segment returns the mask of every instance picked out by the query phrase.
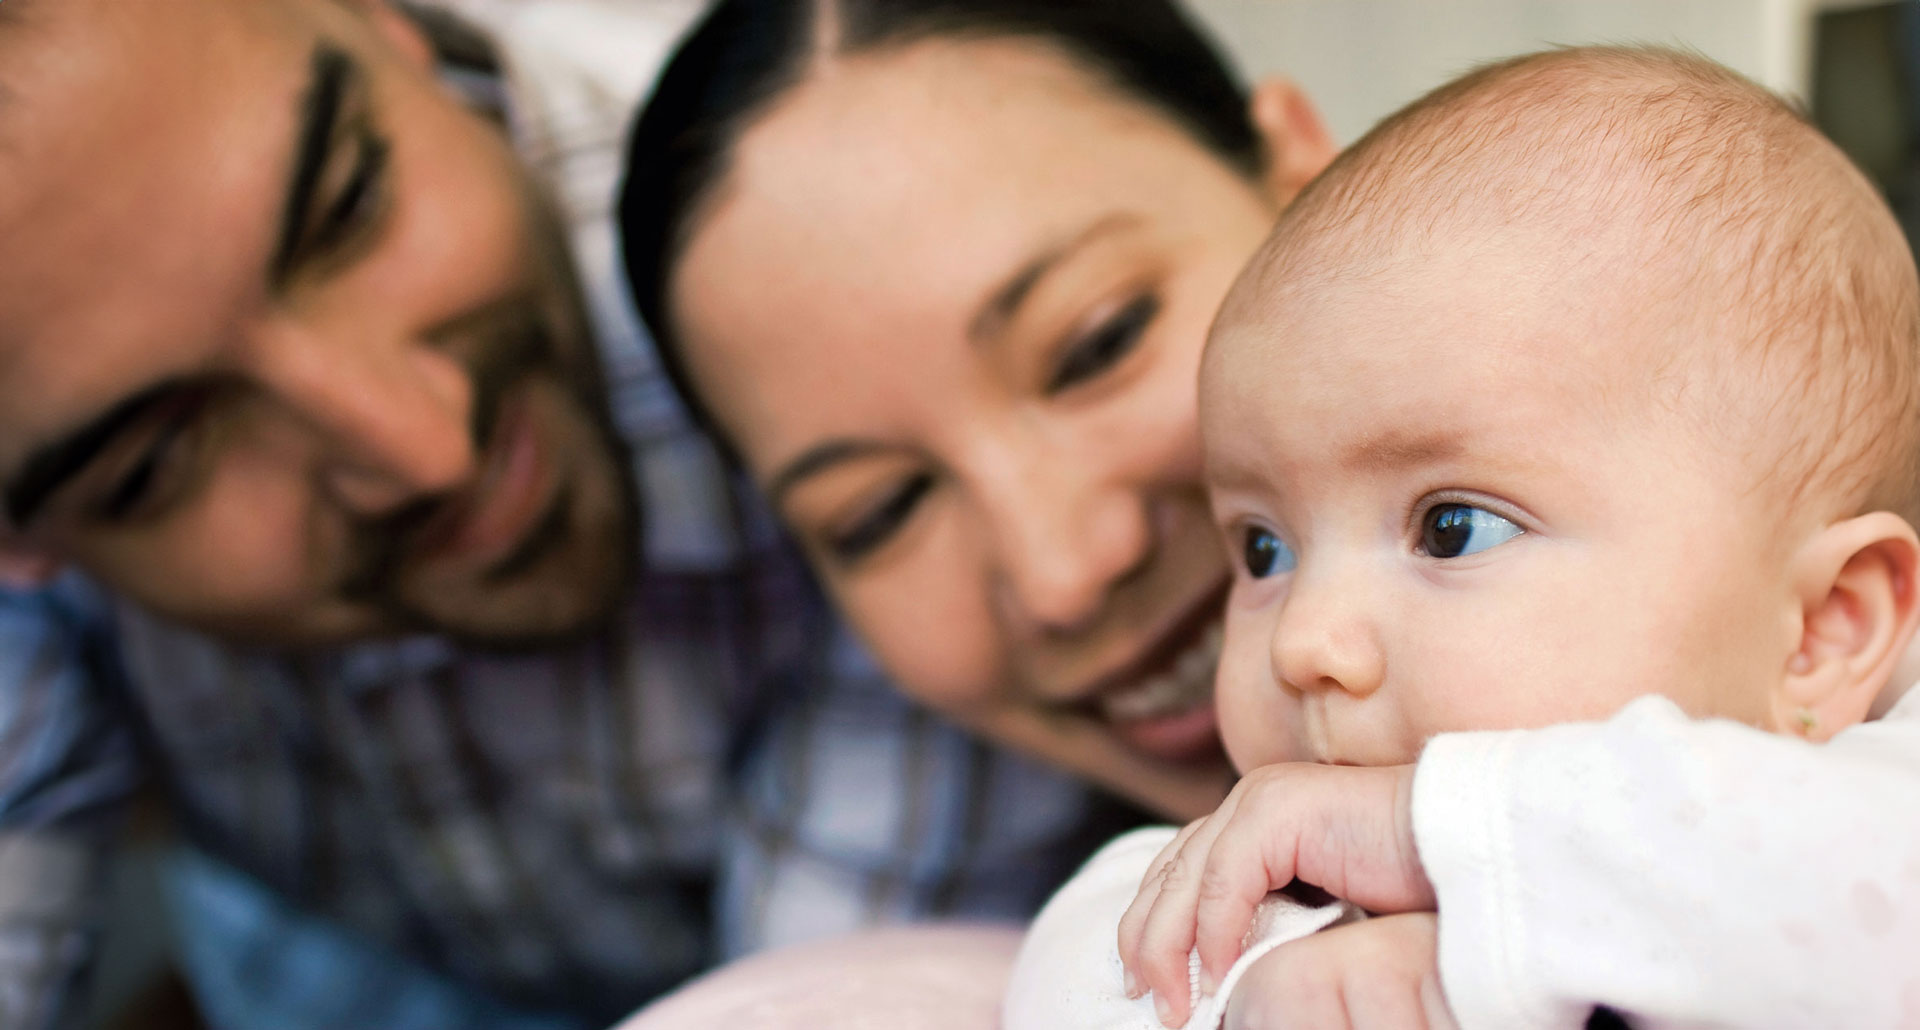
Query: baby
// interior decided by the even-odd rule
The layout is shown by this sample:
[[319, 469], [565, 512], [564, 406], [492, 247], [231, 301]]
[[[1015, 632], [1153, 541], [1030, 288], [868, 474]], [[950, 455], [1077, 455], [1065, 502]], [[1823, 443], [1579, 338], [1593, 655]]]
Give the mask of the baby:
[[[1052, 902], [1027, 938], [1003, 1012], [1007, 1028], [1074, 1026], [1348, 1025], [1580, 1026], [1600, 1004], [1641, 1025], [1920, 1026], [1920, 694], [1895, 669], [1916, 626], [1920, 501], [1920, 292], [1902, 233], [1867, 181], [1802, 119], [1764, 91], [1705, 60], [1661, 51], [1592, 48], [1535, 55], [1476, 72], [1413, 104], [1358, 142], [1293, 205], [1225, 302], [1204, 358], [1199, 391], [1215, 519], [1237, 565], [1216, 692], [1222, 732], [1243, 780], [1218, 812], [1179, 831], [1116, 841]], [[1297, 879], [1347, 901], [1319, 903], [1268, 893]]]

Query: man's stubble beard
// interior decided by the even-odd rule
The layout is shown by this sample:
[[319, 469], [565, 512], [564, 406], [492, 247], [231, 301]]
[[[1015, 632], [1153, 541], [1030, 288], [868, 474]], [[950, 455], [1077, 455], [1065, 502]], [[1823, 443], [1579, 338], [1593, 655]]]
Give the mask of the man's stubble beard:
[[352, 569], [340, 592], [396, 632], [438, 633], [465, 645], [492, 651], [532, 651], [574, 641], [598, 633], [617, 612], [637, 572], [641, 517], [629, 450], [613, 425], [597, 353], [582, 339], [574, 361], [565, 362], [545, 321], [530, 306], [505, 309], [473, 361], [473, 434], [475, 454], [487, 455], [505, 398], [513, 391], [552, 385], [564, 399], [567, 419], [548, 419], [548, 445], [566, 450], [572, 475], [558, 484], [555, 507], [515, 551], [528, 557], [455, 584], [414, 582], [408, 560], [422, 530], [454, 499], [444, 496], [425, 499], [356, 530]]

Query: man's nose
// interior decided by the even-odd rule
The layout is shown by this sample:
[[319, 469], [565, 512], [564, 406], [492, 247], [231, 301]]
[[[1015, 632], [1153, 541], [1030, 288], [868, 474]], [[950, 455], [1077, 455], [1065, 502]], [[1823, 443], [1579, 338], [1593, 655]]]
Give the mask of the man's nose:
[[1368, 611], [1363, 584], [1351, 575], [1343, 578], [1337, 571], [1313, 572], [1304, 566], [1295, 572], [1268, 644], [1274, 677], [1283, 688], [1298, 692], [1337, 689], [1361, 698], [1373, 694], [1383, 683], [1386, 663], [1373, 612]]
[[997, 485], [987, 503], [997, 545], [1001, 601], [1017, 623], [1048, 633], [1072, 633], [1096, 620], [1113, 589], [1145, 564], [1155, 544], [1147, 497], [1123, 484], [1099, 483], [1035, 461], [1018, 480]]
[[465, 366], [424, 339], [372, 336], [364, 326], [313, 326], [285, 321], [261, 329], [255, 350], [260, 376], [321, 439], [318, 474], [327, 493], [356, 513], [379, 516], [425, 496], [454, 490], [472, 479], [477, 463], [472, 428], [473, 385]]

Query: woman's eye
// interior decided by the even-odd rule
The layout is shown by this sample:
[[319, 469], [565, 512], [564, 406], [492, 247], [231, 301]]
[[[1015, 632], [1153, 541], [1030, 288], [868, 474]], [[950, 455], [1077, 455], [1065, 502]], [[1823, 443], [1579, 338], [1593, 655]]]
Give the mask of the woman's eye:
[[1436, 505], [1424, 515], [1422, 529], [1422, 550], [1429, 556], [1442, 559], [1460, 557], [1484, 551], [1521, 535], [1524, 531], [1512, 521], [1485, 509], [1458, 503]]
[[861, 516], [850, 526], [831, 535], [827, 542], [828, 550], [843, 563], [855, 561], [878, 548], [894, 536], [935, 484], [932, 475], [924, 473], [912, 476]]
[[1047, 393], [1053, 394], [1098, 375], [1130, 353], [1160, 310], [1158, 297], [1147, 295], [1136, 299], [1071, 346], [1062, 357], [1047, 384]]
[[1250, 528], [1245, 531], [1243, 543], [1243, 560], [1248, 573], [1256, 579], [1293, 571], [1297, 564], [1296, 557], [1290, 547], [1271, 531], [1258, 528]]

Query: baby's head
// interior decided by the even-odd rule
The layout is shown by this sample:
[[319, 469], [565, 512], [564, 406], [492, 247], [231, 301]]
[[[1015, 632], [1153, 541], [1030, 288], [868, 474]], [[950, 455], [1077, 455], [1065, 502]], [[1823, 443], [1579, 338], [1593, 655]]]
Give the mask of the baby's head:
[[1296, 202], [1227, 298], [1201, 368], [1202, 427], [1215, 514], [1239, 566], [1229, 606], [1218, 702], [1230, 754], [1242, 768], [1277, 760], [1406, 763], [1432, 733], [1605, 717], [1636, 695], [1664, 693], [1690, 712], [1823, 738], [1891, 702], [1886, 681], [1914, 628], [1919, 431], [1916, 273], [1897, 225], [1871, 187], [1818, 132], [1764, 91], [1707, 61], [1665, 52], [1609, 49], [1550, 52], [1477, 72], [1414, 104], [1360, 141]]

